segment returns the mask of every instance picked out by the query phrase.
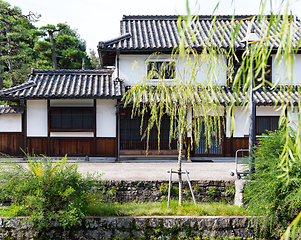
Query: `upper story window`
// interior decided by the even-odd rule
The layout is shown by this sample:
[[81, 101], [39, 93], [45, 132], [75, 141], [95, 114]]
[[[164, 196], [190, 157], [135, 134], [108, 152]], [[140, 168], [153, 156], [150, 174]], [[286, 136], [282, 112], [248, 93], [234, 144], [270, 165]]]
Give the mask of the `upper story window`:
[[163, 61], [151, 61], [147, 62], [147, 74], [149, 78], [149, 79], [160, 80], [170, 80], [175, 78], [175, 62], [169, 61], [171, 62]]
[[[270, 56], [267, 62], [267, 64], [265, 70], [264, 78], [266, 82], [266, 87], [268, 84], [267, 82], [272, 83], [272, 57]], [[237, 61], [235, 58], [233, 61], [233, 71], [232, 80], [234, 81], [236, 75], [237, 75], [242, 63], [242, 57], [243, 56], [239, 55], [237, 57]], [[254, 82], [254, 86], [258, 86], [258, 85], [262, 84], [262, 71], [257, 72], [255, 63], [254, 62], [253, 69], [253, 76], [255, 77]], [[241, 74], [240, 81], [241, 87], [247, 80], [248, 69], [243, 69]], [[228, 80], [228, 86], [232, 86], [233, 84], [234, 83]]]
[[50, 116], [50, 131], [56, 132], [69, 131], [94, 131], [94, 108], [92, 107], [67, 107], [69, 108], [63, 107], [51, 107], [49, 112]]

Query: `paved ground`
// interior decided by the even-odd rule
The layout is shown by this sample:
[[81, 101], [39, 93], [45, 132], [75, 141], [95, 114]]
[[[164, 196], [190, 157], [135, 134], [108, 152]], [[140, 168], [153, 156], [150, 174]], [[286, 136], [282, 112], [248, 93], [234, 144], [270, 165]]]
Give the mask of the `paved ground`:
[[[171, 169], [171, 168], [176, 171], [178, 167], [176, 161], [169, 161], [171, 162], [157, 163], [143, 163], [139, 162], [137, 163], [133, 162], [129, 163], [78, 163], [80, 172], [84, 172], [88, 171], [91, 172], [95, 172], [96, 171], [104, 174], [102, 178], [104, 180], [168, 180], [170, 175], [166, 172]], [[182, 170], [187, 170], [190, 174], [189, 173], [190, 180], [235, 180], [235, 178], [230, 176], [230, 172], [235, 168], [235, 162], [219, 163], [193, 163], [189, 162], [182, 164]], [[172, 179], [176, 180], [178, 175], [174, 174]], [[186, 178], [184, 175], [184, 180]]]
[[[79, 169], [79, 171], [84, 172], [90, 171], [91, 173], [96, 172], [103, 173], [102, 179], [105, 180], [168, 180], [170, 175], [166, 172], [171, 169], [176, 171], [178, 169], [177, 160], [171, 159], [167, 159], [163, 160], [159, 158], [148, 158], [134, 159], [128, 158], [115, 163], [115, 158], [90, 158], [88, 163], [84, 158], [76, 159], [69, 158], [70, 163], [77, 161]], [[182, 166], [182, 171], [188, 170], [189, 176], [191, 180], [235, 180], [235, 177], [230, 176], [230, 172], [235, 170], [235, 158], [200, 158], [193, 160], [203, 161], [201, 162], [188, 162], [184, 159]], [[26, 165], [25, 161], [22, 159], [13, 159], [25, 165]], [[177, 175], [173, 173], [173, 179], [177, 180]], [[182, 177], [185, 181], [186, 176]]]

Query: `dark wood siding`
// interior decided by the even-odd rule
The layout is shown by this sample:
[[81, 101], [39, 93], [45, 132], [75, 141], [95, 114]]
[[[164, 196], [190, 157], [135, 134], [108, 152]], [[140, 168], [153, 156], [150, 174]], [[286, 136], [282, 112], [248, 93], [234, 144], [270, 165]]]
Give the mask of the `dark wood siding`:
[[[83, 157], [87, 155], [93, 157], [91, 156], [95, 156], [94, 151], [94, 138], [66, 138], [68, 137], [60, 138], [54, 137], [50, 139], [50, 156], [56, 157], [59, 156], [61, 157], [66, 155], [72, 157]], [[112, 137], [113, 138], [97, 138], [96, 143], [96, 156], [102, 157], [104, 156], [111, 157], [115, 157], [116, 139]], [[39, 154], [47, 155], [48, 146], [47, 145], [47, 137], [44, 138], [40, 137], [27, 137], [27, 145], [28, 147], [27, 152], [30, 154], [41, 155]]]
[[27, 137], [27, 153], [31, 155], [47, 155], [47, 137]]
[[115, 156], [116, 146], [116, 139], [114, 138], [97, 138], [96, 141], [96, 154], [97, 156], [101, 156], [114, 157]]
[[51, 138], [50, 141], [50, 155], [53, 156], [63, 156], [67, 153], [67, 156], [84, 156], [88, 155], [89, 156], [93, 156], [94, 154], [94, 143], [93, 138]]
[[[239, 149], [248, 149], [249, 147], [248, 143], [249, 145], [248, 137], [235, 137], [231, 138], [225, 138], [224, 141], [224, 148], [225, 156], [228, 157], [235, 157], [235, 152]], [[244, 152], [245, 156], [248, 155], [248, 152]]]
[[23, 157], [24, 154], [23, 153], [21, 149], [23, 149], [24, 148], [23, 133], [0, 133], [0, 150], [1, 154], [2, 154], [15, 157]]

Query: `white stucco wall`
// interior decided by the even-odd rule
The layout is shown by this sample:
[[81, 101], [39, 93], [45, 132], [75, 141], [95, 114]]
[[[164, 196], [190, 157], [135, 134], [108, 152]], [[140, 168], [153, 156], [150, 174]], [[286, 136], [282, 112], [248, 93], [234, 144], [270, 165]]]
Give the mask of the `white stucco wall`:
[[[131, 55], [121, 54], [119, 58], [120, 64], [119, 62], [120, 70], [120, 77], [126, 81], [124, 82], [128, 85], [136, 84], [143, 80], [147, 73], [146, 61], [149, 61], [162, 59], [164, 60], [168, 58], [168, 55], [161, 58], [150, 58], [150, 55]], [[200, 70], [197, 75], [197, 82], [205, 82], [207, 79], [206, 75], [210, 75], [211, 81], [215, 81], [220, 84], [224, 85], [226, 81], [226, 58], [222, 55], [219, 60], [211, 61], [215, 63], [215, 70], [210, 71], [210, 74], [206, 74], [206, 68], [204, 64]], [[176, 74], [183, 73], [181, 72], [184, 68], [185, 63], [181, 62], [176, 64]]]
[[[245, 112], [242, 107], [237, 107], [234, 112], [235, 122], [234, 130], [233, 133], [233, 137], [243, 137], [249, 134], [249, 111], [247, 108]], [[256, 116], [280, 116], [281, 113], [277, 107], [275, 108], [272, 106], [257, 106], [256, 109]], [[228, 121], [226, 132], [226, 136], [230, 138], [230, 121]], [[294, 115], [290, 115], [295, 119], [296, 117], [296, 113], [292, 114]]]
[[1, 114], [0, 117], [0, 132], [22, 132], [22, 115], [20, 114]]
[[47, 130], [48, 126], [47, 117], [47, 100], [28, 100], [27, 103], [27, 136], [30, 137], [47, 137]]
[[98, 99], [96, 103], [96, 120], [97, 118], [96, 127], [96, 136], [99, 137], [116, 137], [116, 110], [115, 105], [117, 104], [117, 100], [111, 100], [113, 99], [108, 100], [104, 99]]
[[275, 85], [275, 83], [284, 84], [296, 84], [300, 85], [301, 83], [301, 55], [299, 54], [295, 54], [294, 57], [293, 67], [292, 76], [292, 81], [290, 80], [289, 75], [289, 74], [291, 70], [289, 69], [290, 67], [287, 59], [280, 59], [282, 60], [278, 64], [274, 62], [275, 58], [275, 55], [272, 56], [273, 65], [272, 66], [272, 81]]

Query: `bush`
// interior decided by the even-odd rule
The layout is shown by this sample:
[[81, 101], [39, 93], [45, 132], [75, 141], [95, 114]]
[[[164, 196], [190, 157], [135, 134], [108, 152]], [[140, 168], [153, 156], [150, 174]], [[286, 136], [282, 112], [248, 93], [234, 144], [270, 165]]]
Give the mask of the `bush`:
[[[292, 153], [296, 161], [292, 163], [290, 174], [291, 181], [287, 181], [279, 176], [284, 173], [280, 166], [281, 161], [280, 156], [283, 149], [285, 141], [283, 137], [283, 130], [279, 130], [274, 132], [270, 132], [265, 136], [260, 139], [257, 145], [254, 149], [255, 163], [255, 167], [254, 180], [248, 183], [245, 188], [245, 198], [249, 212], [254, 215], [263, 216], [258, 218], [256, 222], [261, 230], [261, 235], [264, 237], [274, 237], [278, 238], [285, 230], [289, 224], [297, 215], [301, 209], [301, 187], [300, 183], [301, 171], [301, 162], [300, 156], [297, 156], [295, 152], [295, 148], [291, 145]], [[294, 132], [291, 132], [291, 141], [293, 144], [295, 136]]]
[[39, 160], [29, 158], [28, 168], [16, 163], [2, 164], [0, 167], [0, 177], [1, 181], [0, 188], [0, 199], [11, 199], [12, 203], [10, 207], [10, 217], [19, 216], [29, 216], [29, 221], [35, 224], [38, 230], [49, 228], [49, 223], [53, 220], [57, 220], [65, 227], [70, 227], [80, 222], [85, 215], [89, 202], [98, 201], [95, 196], [97, 180], [100, 178], [100, 174], [88, 174], [84, 175], [78, 171], [77, 164], [67, 164], [67, 157], [63, 158], [61, 161], [55, 162], [51, 159], [45, 157]]

